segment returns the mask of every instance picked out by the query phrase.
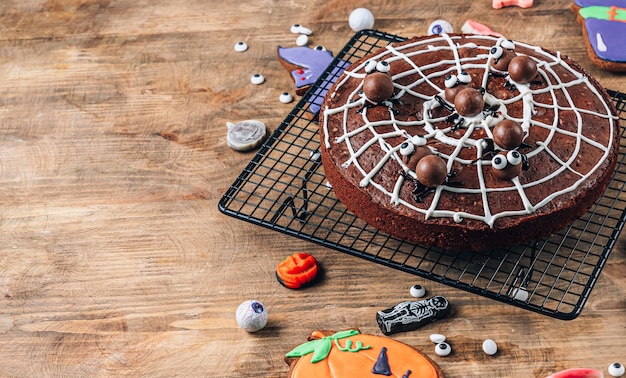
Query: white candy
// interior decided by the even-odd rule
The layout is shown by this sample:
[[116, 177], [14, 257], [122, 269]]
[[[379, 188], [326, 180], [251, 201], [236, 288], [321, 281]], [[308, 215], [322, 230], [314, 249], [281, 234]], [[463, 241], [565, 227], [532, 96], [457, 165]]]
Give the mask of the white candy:
[[483, 351], [488, 355], [493, 355], [497, 353], [498, 347], [497, 349], [497, 345], [492, 339], [488, 339], [483, 342], [482, 347]]
[[448, 356], [451, 352], [452, 351], [450, 345], [444, 342], [440, 343], [435, 346], [435, 353], [440, 356]]
[[254, 74], [251, 78], [250, 80], [252, 84], [259, 85], [263, 83], [264, 83], [265, 79], [264, 79], [263, 75], [259, 74]]
[[445, 342], [446, 338], [444, 335], [440, 334], [431, 334], [430, 337], [430, 339], [433, 343], [438, 344]]
[[237, 52], [243, 52], [247, 50], [248, 49], [248, 45], [244, 42], [242, 41], [238, 41], [234, 46], [234, 50]]
[[289, 103], [293, 101], [293, 97], [290, 93], [286, 92], [283, 92], [279, 97], [279, 101], [282, 103], [286, 104]]
[[267, 323], [268, 314], [261, 302], [251, 300], [247, 300], [239, 305], [236, 312], [236, 319], [239, 326], [248, 332], [255, 332], [265, 327]]
[[436, 35], [444, 33], [451, 33], [453, 32], [453, 28], [451, 24], [447, 21], [443, 20], [439, 19], [441, 20], [436, 20], [434, 21], [429, 25], [427, 34], [430, 35]]
[[355, 8], [349, 16], [349, 24], [352, 30], [358, 32], [365, 29], [369, 29], [373, 28], [375, 20], [373, 15], [371, 11], [365, 8]]
[[296, 45], [299, 46], [306, 46], [308, 43], [308, 36], [305, 34], [301, 34], [296, 40]]
[[295, 24], [291, 26], [290, 31], [294, 34], [298, 34], [311, 35], [312, 33], [313, 32], [309, 29], [299, 24]]
[[420, 285], [413, 285], [410, 289], [410, 294], [414, 297], [419, 298], [424, 297], [426, 292], [424, 287]]
[[620, 377], [624, 375], [625, 373], [625, 366], [619, 363], [613, 363], [608, 367], [608, 371], [611, 376], [616, 377]]

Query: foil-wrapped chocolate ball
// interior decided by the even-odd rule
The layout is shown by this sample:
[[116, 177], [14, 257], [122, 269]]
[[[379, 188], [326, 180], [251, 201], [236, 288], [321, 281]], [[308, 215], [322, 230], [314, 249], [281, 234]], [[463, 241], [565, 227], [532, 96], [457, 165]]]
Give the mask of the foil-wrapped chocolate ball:
[[456, 110], [461, 116], [465, 116], [470, 117], [478, 115], [484, 108], [484, 102], [483, 95], [476, 89], [469, 87], [461, 90], [456, 96], [454, 101], [454, 105]]
[[367, 75], [366, 76], [363, 83], [363, 93], [368, 100], [375, 103], [380, 103], [392, 97], [394, 90], [393, 82], [391, 78], [388, 74], [379, 72], [374, 72]]
[[447, 167], [445, 161], [440, 157], [436, 155], [428, 155], [420, 159], [416, 166], [415, 171], [418, 181], [423, 185], [427, 187], [435, 187], [444, 183], [447, 177]]
[[496, 144], [498, 146], [506, 150], [512, 150], [520, 146], [522, 142], [524, 135], [523, 129], [520, 124], [516, 122], [511, 120], [505, 119], [496, 124], [492, 132], [493, 134], [493, 140]]
[[527, 56], [524, 55], [515, 57], [511, 60], [508, 66], [509, 75], [512, 80], [517, 83], [522, 84], [527, 84], [531, 82], [536, 76], [538, 71], [536, 62], [531, 58]]

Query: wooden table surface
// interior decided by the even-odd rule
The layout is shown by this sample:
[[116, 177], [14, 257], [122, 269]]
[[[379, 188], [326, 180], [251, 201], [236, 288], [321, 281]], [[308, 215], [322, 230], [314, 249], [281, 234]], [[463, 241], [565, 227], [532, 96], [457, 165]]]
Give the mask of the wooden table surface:
[[[282, 91], [296, 92], [288, 72], [276, 60], [276, 46], [296, 46], [289, 27], [297, 22], [314, 30], [309, 43], [337, 51], [354, 35], [347, 22], [350, 10], [364, 5], [375, 13], [377, 29], [402, 36], [422, 35], [430, 22], [443, 17], [458, 30], [467, 19], [479, 20], [511, 38], [558, 50], [580, 62], [607, 87], [626, 92], [626, 76], [597, 70], [587, 57], [579, 27], [567, 1], [536, 1], [533, 8], [492, 9], [490, 1], [332, 1], [310, 0], [270, 1], [4, 0], [0, 8], [0, 219], [0, 376], [104, 377], [109, 376], [148, 377], [285, 377], [288, 367], [283, 361], [284, 353], [304, 340], [311, 330], [358, 327], [365, 333], [381, 334], [374, 320], [376, 311], [407, 299], [410, 285], [423, 284], [430, 294], [445, 295], [455, 307], [451, 317], [414, 332], [393, 335], [437, 360], [447, 377], [541, 377], [569, 367], [591, 367], [605, 372], [612, 362], [626, 363], [626, 237], [618, 240], [579, 318], [569, 321], [559, 320], [388, 268], [221, 214], [217, 202], [255, 153], [239, 153], [226, 146], [226, 123], [256, 118], [274, 129], [294, 106], [277, 101]], [[275, 267], [286, 255], [300, 251], [312, 253], [324, 268], [324, 277], [309, 289], [292, 291], [276, 283]], [[269, 309], [269, 325], [252, 335], [237, 327], [234, 314], [239, 303], [254, 297]], [[436, 332], [446, 334], [455, 352], [446, 358], [437, 357], [427, 335]], [[498, 341], [498, 355], [487, 357], [479, 347], [485, 338]], [[258, 87], [249, 83], [252, 73], [262, 73], [267, 81]], [[234, 52], [233, 45], [243, 40], [251, 47], [244, 53]]]

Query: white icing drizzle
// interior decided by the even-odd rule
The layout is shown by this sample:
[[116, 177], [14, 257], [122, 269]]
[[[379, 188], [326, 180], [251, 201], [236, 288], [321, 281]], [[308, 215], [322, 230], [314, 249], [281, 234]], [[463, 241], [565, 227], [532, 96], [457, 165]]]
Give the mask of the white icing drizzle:
[[[330, 117], [340, 117], [343, 127], [342, 134], [333, 142], [345, 145], [350, 157], [343, 163], [344, 167], [354, 166], [361, 174], [360, 186], [371, 186], [389, 197], [391, 203], [398, 206], [405, 206], [427, 217], [450, 217], [456, 222], [471, 219], [482, 221], [492, 227], [497, 219], [504, 217], [530, 214], [563, 194], [574, 190], [579, 186], [602, 165], [611, 151], [617, 118], [598, 90], [592, 85], [587, 77], [574, 69], [561, 59], [560, 53], [552, 54], [536, 46], [515, 42], [516, 46], [534, 51], [539, 75], [546, 86], [533, 90], [529, 84], [515, 84], [520, 93], [507, 100], [499, 99], [489, 93], [484, 94], [485, 104], [498, 106], [498, 117], [480, 115], [464, 118], [463, 135], [459, 138], [451, 134], [452, 127], [441, 129], [434, 126], [445, 121], [445, 117], [431, 118], [431, 111], [441, 106], [434, 96], [427, 96], [413, 89], [425, 83], [433, 88], [442, 97], [445, 89], [436, 85], [432, 79], [470, 69], [481, 69], [485, 71], [479, 82], [487, 89], [490, 72], [498, 72], [490, 66], [493, 58], [489, 53], [490, 47], [472, 42], [461, 45], [457, 42], [461, 37], [444, 34], [398, 46], [390, 45], [373, 59], [391, 62], [402, 60], [409, 64], [410, 69], [392, 76], [399, 100], [404, 96], [414, 96], [423, 100], [423, 119], [412, 121], [397, 120], [391, 107], [388, 119], [373, 122], [368, 119], [366, 106], [362, 111], [363, 125], [353, 130], [347, 131], [348, 110], [363, 107], [364, 100], [359, 94], [361, 84], [348, 96], [347, 102], [334, 108], [326, 108], [323, 113], [324, 145], [330, 149], [332, 145], [329, 139], [328, 121]], [[455, 163], [465, 165], [475, 164], [479, 188], [457, 187], [445, 184], [437, 186], [426, 209], [418, 207], [400, 197], [400, 191], [406, 179], [399, 172], [391, 192], [383, 185], [375, 180], [375, 176], [390, 159], [396, 160], [406, 175], [415, 176], [402, 161], [399, 144], [394, 146], [387, 142], [388, 138], [405, 137], [408, 142], [413, 138], [404, 128], [418, 125], [424, 132], [423, 136], [426, 140], [434, 139], [453, 148], [449, 154], [439, 153], [445, 162], [449, 173]], [[502, 119], [511, 119], [519, 122], [526, 133], [532, 128], [542, 128], [548, 130], [547, 137], [526, 153], [532, 169], [532, 159], [540, 153], [545, 152], [558, 163], [558, 168], [533, 182], [522, 183], [519, 177], [511, 178], [511, 186], [488, 188], [484, 175], [484, 166], [491, 170], [491, 161], [462, 159], [459, 155], [467, 147], [475, 148], [478, 159], [484, 154], [483, 141], [471, 138], [475, 129], [483, 129], [488, 137], [492, 137], [491, 128]], [[439, 200], [444, 192], [472, 195], [480, 194], [483, 206], [483, 214], [474, 214], [461, 210], [440, 208]], [[567, 171], [578, 179], [570, 186], [562, 188], [533, 203], [526, 193], [526, 189], [551, 181]], [[579, 108], [567, 89], [581, 85], [587, 87], [604, 105], [603, 113]], [[496, 192], [517, 192], [524, 208], [493, 213], [489, 205], [489, 195]], [[583, 115], [607, 119], [611, 134], [604, 143], [583, 134]], [[576, 171], [575, 161], [584, 143], [603, 152], [602, 156], [588, 172]], [[566, 136], [575, 140], [575, 146], [566, 160], [561, 158], [549, 147], [556, 135]], [[358, 158], [377, 142], [385, 155], [369, 171], [360, 165]], [[453, 58], [418, 67], [411, 57], [443, 50], [452, 52]], [[363, 79], [365, 62], [345, 72], [344, 78], [335, 85], [335, 91], [341, 88], [351, 79]], [[574, 112], [576, 119], [576, 130], [566, 130], [559, 128], [559, 117], [562, 112]], [[350, 139], [366, 131], [373, 135], [362, 147], [355, 151]], [[548, 124], [532, 118], [542, 108], [554, 112], [552, 124]], [[520, 101], [523, 105], [521, 118], [512, 117], [507, 112], [507, 105]], [[467, 47], [486, 51], [475, 56], [461, 57], [458, 49]], [[500, 43], [502, 38], [466, 35], [465, 38]], [[562, 67], [572, 75], [567, 81], [557, 75], [553, 67]], [[549, 93], [552, 103], [535, 102], [534, 95]], [[407, 85], [400, 85], [398, 80], [411, 75], [417, 75], [417, 79]], [[380, 126], [392, 126], [393, 131], [377, 132]], [[566, 104], [557, 102], [557, 93], [564, 97]]]

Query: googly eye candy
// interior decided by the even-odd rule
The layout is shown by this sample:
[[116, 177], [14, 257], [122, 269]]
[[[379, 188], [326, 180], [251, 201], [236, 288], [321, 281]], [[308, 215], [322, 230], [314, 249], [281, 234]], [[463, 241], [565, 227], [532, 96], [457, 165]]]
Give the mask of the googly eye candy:
[[449, 75], [445, 78], [445, 82], [444, 83], [446, 88], [452, 88], [458, 83], [458, 79], [457, 76], [452, 74], [453, 75]]
[[515, 45], [513, 41], [511, 40], [505, 40], [499, 45], [503, 48], [509, 50], [515, 50]]
[[458, 81], [464, 84], [467, 84], [471, 82], [471, 76], [466, 72], [464, 71], [460, 73], [458, 77]]
[[495, 169], [501, 170], [507, 167], [507, 160], [505, 156], [499, 154], [495, 156], [492, 160], [492, 167]]
[[403, 156], [407, 156], [414, 152], [415, 148], [415, 147], [412, 143], [408, 142], [403, 142], [400, 147], [400, 154]]
[[384, 61], [379, 61], [376, 66], [376, 70], [383, 73], [386, 73], [390, 71], [390, 67], [388, 62]]
[[366, 73], [370, 73], [374, 71], [375, 70], [377, 66], [377, 62], [374, 60], [371, 60], [367, 61], [364, 68]]
[[313, 48], [315, 50], [322, 51], [326, 51], [326, 48], [325, 47], [321, 45], [318, 45]]
[[501, 46], [495, 46], [490, 49], [490, 55], [497, 59], [499, 59], [503, 54], [503, 50]]
[[522, 162], [522, 158], [521, 154], [517, 151], [516, 150], [512, 150], [507, 153], [507, 160], [509, 164], [514, 165], [514, 166], [519, 164]]

